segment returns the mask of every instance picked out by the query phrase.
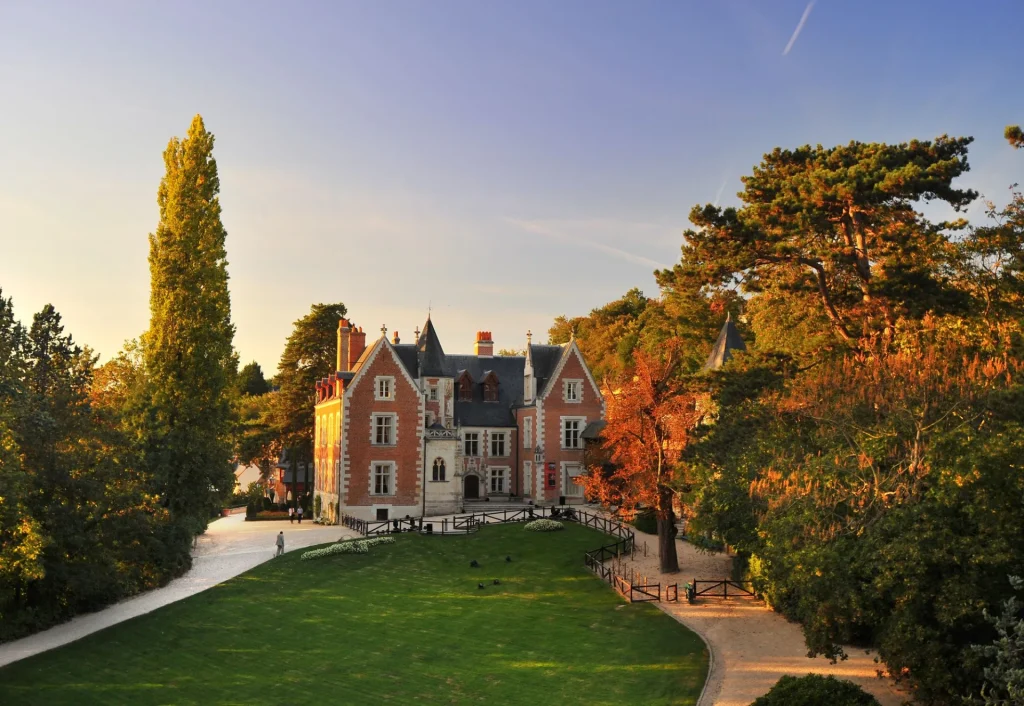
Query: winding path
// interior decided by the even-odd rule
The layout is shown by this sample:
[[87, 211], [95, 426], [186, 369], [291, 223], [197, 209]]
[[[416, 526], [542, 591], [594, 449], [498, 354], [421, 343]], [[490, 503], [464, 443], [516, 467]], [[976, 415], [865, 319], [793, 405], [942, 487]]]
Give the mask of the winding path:
[[[890, 680], [878, 678], [876, 671], [884, 667], [875, 662], [873, 653], [863, 649], [847, 648], [848, 659], [833, 665], [824, 657], [808, 658], [801, 627], [764, 606], [762, 602], [749, 598], [701, 598], [693, 605], [688, 604], [680, 591], [680, 603], [655, 603], [662, 610], [702, 637], [712, 650], [712, 660], [707, 684], [698, 706], [747, 706], [770, 689], [782, 675], [804, 676], [809, 673], [831, 675], [854, 682], [875, 696], [883, 706], [898, 706], [911, 698], [907, 694], [894, 688]], [[713, 579], [729, 577], [732, 558], [722, 554], [701, 554], [689, 543], [678, 541], [677, 548], [681, 573], [672, 575], [660, 575], [656, 553], [657, 536], [635, 531], [638, 545], [645, 542], [650, 550], [647, 558], [638, 553], [635, 560], [622, 562], [627, 571], [631, 567], [655, 581], [660, 577], [662, 585], [678, 583], [680, 587], [693, 579]]]
[[187, 573], [163, 587], [127, 599], [99, 611], [78, 616], [68, 622], [18, 640], [0, 645], [0, 666], [67, 644], [90, 634], [200, 592], [240, 574], [272, 558], [276, 552], [275, 541], [277, 533], [284, 530], [286, 552], [357, 535], [353, 531], [337, 526], [321, 526], [308, 522], [301, 525], [278, 521], [244, 522], [244, 515], [239, 514], [215, 520], [198, 540], [192, 567]]

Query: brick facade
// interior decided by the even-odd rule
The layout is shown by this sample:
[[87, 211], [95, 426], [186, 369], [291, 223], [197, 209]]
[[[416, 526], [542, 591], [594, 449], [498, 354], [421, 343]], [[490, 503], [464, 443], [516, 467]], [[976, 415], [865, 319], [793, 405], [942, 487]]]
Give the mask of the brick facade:
[[[569, 479], [583, 465], [582, 437], [578, 449], [563, 449], [565, 417], [577, 420], [576, 432], [603, 418], [603, 401], [575, 342], [559, 346], [534, 346], [528, 341], [526, 356], [492, 356], [494, 346], [489, 332], [478, 332], [474, 355], [445, 355], [429, 317], [421, 335], [418, 330], [415, 344], [401, 344], [396, 333], [392, 342], [383, 336], [364, 350], [365, 333], [343, 319], [339, 327], [338, 371], [317, 384], [315, 458], [316, 486], [323, 521], [336, 522], [340, 512], [370, 519], [439, 514], [461, 511], [464, 501], [473, 497], [507, 500], [511, 496], [546, 504], [567, 496], [567, 501], [584, 501]], [[476, 434], [476, 449], [466, 449], [469, 434]], [[574, 381], [570, 400], [565, 393], [565, 381]], [[549, 465], [553, 470], [554, 485], [549, 485]], [[492, 444], [501, 433], [504, 443]], [[377, 417], [387, 420], [377, 426]]]

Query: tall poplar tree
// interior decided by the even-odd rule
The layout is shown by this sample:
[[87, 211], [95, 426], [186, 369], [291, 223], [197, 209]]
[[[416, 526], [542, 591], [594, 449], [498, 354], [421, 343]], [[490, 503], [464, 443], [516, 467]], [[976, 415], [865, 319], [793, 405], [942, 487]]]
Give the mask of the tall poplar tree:
[[146, 458], [164, 502], [178, 522], [187, 522], [192, 531], [200, 531], [218, 496], [231, 491], [233, 479], [230, 467], [230, 388], [237, 364], [232, 347], [234, 328], [231, 321], [225, 241], [226, 232], [221, 221], [218, 170], [212, 154], [215, 137], [205, 129], [202, 117], [196, 114], [184, 139], [172, 138], [164, 154], [166, 173], [157, 192], [161, 217], [155, 233], [150, 235], [151, 323], [144, 340], [144, 359], [150, 387], [146, 440]]

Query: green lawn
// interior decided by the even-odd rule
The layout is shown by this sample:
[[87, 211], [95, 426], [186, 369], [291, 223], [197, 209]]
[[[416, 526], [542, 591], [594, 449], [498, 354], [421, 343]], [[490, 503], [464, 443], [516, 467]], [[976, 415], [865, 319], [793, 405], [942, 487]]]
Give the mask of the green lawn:
[[[340, 555], [303, 562], [296, 551], [207, 591], [57, 649], [0, 669], [0, 704], [47, 704], [382, 704], [694, 704], [707, 672], [707, 656], [701, 639], [649, 604], [626, 604], [582, 566], [583, 551], [600, 544], [603, 536], [574, 524], [557, 533], [526, 533], [521, 525], [487, 526], [475, 535], [456, 537], [399, 536], [397, 544], [374, 547], [369, 555]], [[470, 569], [472, 558], [482, 566]]]

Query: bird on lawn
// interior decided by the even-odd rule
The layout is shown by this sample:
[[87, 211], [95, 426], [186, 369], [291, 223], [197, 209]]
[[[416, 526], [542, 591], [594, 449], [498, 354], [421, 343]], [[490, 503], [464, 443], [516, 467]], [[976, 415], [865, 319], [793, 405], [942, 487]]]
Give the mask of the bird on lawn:
[[478, 583], [478, 589], [484, 589], [485, 587], [483, 583]]
[[505, 562], [511, 562], [512, 560], [510, 556], [506, 556], [505, 560], [507, 561]]
[[470, 566], [473, 568], [477, 568], [479, 567], [479, 563], [475, 559], [470, 562]]
[[500, 585], [500, 581], [498, 579], [494, 579], [493, 582], [494, 585]]

